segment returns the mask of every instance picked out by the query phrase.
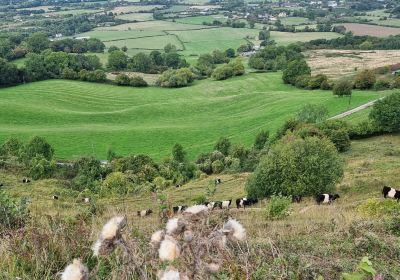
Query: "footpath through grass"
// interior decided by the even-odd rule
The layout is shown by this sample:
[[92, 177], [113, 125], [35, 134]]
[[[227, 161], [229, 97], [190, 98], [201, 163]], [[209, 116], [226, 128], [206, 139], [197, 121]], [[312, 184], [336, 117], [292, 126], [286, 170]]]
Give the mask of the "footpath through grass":
[[[108, 147], [112, 146], [119, 155], [145, 153], [159, 160], [169, 155], [172, 147], [177, 142], [183, 145], [192, 159], [199, 154], [211, 150], [217, 139], [222, 136], [230, 137], [234, 143], [251, 144], [257, 132], [262, 128], [274, 132], [288, 118], [293, 115], [305, 104], [310, 103], [327, 105], [331, 116], [349, 109], [348, 99], [334, 97], [331, 91], [316, 91], [302, 90], [283, 84], [280, 73], [256, 74], [254, 73], [224, 81], [202, 80], [187, 88], [167, 89], [154, 87], [144, 88], [119, 87], [111, 85], [62, 80], [52, 80], [28, 84], [0, 90], [0, 142], [14, 135], [24, 141], [35, 135], [44, 136], [55, 149], [57, 159], [68, 159], [84, 155], [95, 155], [101, 159], [105, 158]], [[379, 97], [380, 93], [369, 91], [354, 91], [350, 108], [356, 107]]]

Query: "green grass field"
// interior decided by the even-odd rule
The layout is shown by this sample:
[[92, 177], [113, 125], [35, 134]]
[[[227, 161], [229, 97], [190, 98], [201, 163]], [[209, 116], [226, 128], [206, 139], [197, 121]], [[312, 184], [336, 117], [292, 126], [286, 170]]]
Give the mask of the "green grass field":
[[[165, 89], [154, 87], [141, 89], [63, 80], [50, 80], [0, 90], [1, 101], [0, 108], [1, 113], [0, 142], [13, 135], [25, 141], [36, 134], [45, 137], [55, 148], [57, 158], [73, 158], [83, 155], [94, 154], [100, 158], [105, 158], [107, 148], [112, 145], [118, 154], [125, 154], [147, 153], [158, 160], [169, 155], [172, 146], [177, 142], [183, 145], [192, 159], [200, 153], [210, 150], [217, 139], [222, 136], [230, 137], [233, 142], [250, 145], [259, 129], [267, 129], [273, 132], [289, 117], [299, 110], [305, 103], [315, 103], [327, 105], [330, 116], [348, 110], [348, 100], [334, 97], [330, 91], [316, 91], [300, 90], [282, 83], [280, 73], [269, 74], [250, 74], [221, 82], [209, 80], [197, 81], [193, 86], [177, 89]], [[378, 97], [378, 92], [355, 92], [352, 101], [353, 108]]]
[[291, 43], [300, 42], [306, 42], [311, 40], [320, 39], [333, 39], [341, 36], [340, 34], [331, 32], [302, 32], [296, 33], [284, 32], [280, 32], [272, 31], [271, 34], [271, 39], [275, 40], [278, 44], [279, 45], [286, 45]]
[[283, 17], [285, 18], [280, 18], [281, 23], [286, 26], [289, 25], [294, 25], [306, 24], [310, 24], [314, 23], [307, 18], [303, 17]]

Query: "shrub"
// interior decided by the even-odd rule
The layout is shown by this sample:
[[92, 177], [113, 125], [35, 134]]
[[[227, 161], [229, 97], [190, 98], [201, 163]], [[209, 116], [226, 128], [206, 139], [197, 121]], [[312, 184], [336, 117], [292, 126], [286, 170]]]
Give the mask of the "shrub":
[[361, 213], [367, 216], [376, 217], [385, 217], [396, 216], [400, 214], [400, 204], [395, 200], [385, 199], [387, 200], [382, 200], [374, 198], [371, 198], [359, 205], [357, 209]]
[[231, 145], [231, 143], [229, 139], [225, 137], [221, 137], [216, 143], [214, 147], [214, 150], [219, 151], [224, 155], [227, 156], [229, 153]]
[[14, 138], [9, 138], [4, 142], [0, 148], [0, 154], [1, 156], [10, 157], [19, 157], [20, 155], [21, 149], [23, 149], [23, 145], [18, 139]]
[[308, 88], [313, 89], [317, 89], [321, 88], [321, 85], [328, 82], [328, 79], [326, 75], [322, 74], [317, 74], [319, 75], [313, 76], [311, 77], [308, 84]]
[[46, 178], [50, 178], [53, 174], [56, 168], [56, 165], [54, 161], [50, 161], [46, 159], [43, 155], [36, 155], [31, 161], [29, 165], [29, 176], [35, 180]]
[[370, 116], [371, 120], [377, 124], [378, 129], [387, 132], [394, 132], [400, 130], [400, 92], [391, 94], [383, 99], [379, 100], [375, 103], [369, 116]]
[[311, 77], [310, 75], [300, 75], [302, 76], [297, 76], [295, 79], [294, 85], [299, 88], [308, 88]]
[[371, 70], [364, 70], [357, 74], [354, 81], [354, 86], [355, 88], [364, 90], [367, 89], [371, 89], [374, 85], [376, 81], [375, 73]]
[[120, 86], [126, 86], [130, 85], [130, 79], [128, 75], [121, 73], [122, 74], [118, 74], [115, 79], [115, 83]]
[[246, 189], [249, 196], [261, 198], [270, 196], [279, 193], [286, 196], [293, 195], [312, 195], [332, 191], [336, 183], [342, 179], [343, 175], [343, 162], [338, 153], [334, 145], [327, 139], [321, 139], [317, 137], [297, 138], [292, 135], [288, 135], [271, 148], [267, 156], [262, 158], [260, 163], [253, 174], [249, 179], [246, 185]]
[[364, 121], [363, 121], [351, 126], [349, 130], [349, 135], [350, 139], [357, 139], [369, 137], [377, 134], [380, 132], [376, 124], [369, 119]]
[[29, 213], [27, 207], [27, 203], [26, 199], [23, 199], [18, 203], [11, 199], [4, 191], [0, 190], [0, 235], [1, 233], [2, 227], [13, 229], [23, 227], [29, 218]]
[[256, 150], [260, 150], [264, 148], [266, 143], [268, 140], [269, 136], [269, 132], [267, 131], [261, 130], [257, 135], [255, 139], [255, 141], [253, 147]]
[[382, 90], [389, 89], [391, 86], [391, 82], [389, 80], [385, 79], [381, 79], [377, 80], [374, 86], [374, 89], [380, 91], [378, 90]]
[[212, 73], [212, 78], [216, 80], [224, 80], [229, 78], [233, 76], [234, 74], [233, 67], [230, 65], [224, 65], [217, 67]]
[[134, 87], [147, 87], [148, 85], [148, 83], [140, 76], [133, 76], [130, 80], [130, 85]]
[[320, 86], [321, 89], [324, 90], [329, 90], [333, 89], [333, 84], [328, 80], [324, 81], [323, 81]]
[[350, 81], [346, 80], [341, 80], [337, 82], [336, 82], [333, 87], [333, 94], [338, 96], [341, 97], [345, 96], [349, 96], [352, 94], [352, 90], [353, 86]]
[[324, 132], [327, 136], [333, 143], [339, 152], [344, 152], [350, 149], [351, 143], [348, 131], [343, 129], [338, 129], [340, 130], [334, 130], [324, 131]]
[[225, 52], [225, 53], [228, 58], [232, 58], [235, 57], [235, 50], [231, 48], [228, 48]]
[[283, 218], [290, 215], [291, 207], [291, 197], [287, 197], [279, 195], [272, 195], [270, 200], [266, 208], [266, 215], [267, 219], [274, 220], [282, 219]]
[[289, 63], [287, 67], [283, 72], [283, 74], [282, 78], [284, 82], [285, 83], [290, 84], [294, 84], [297, 77], [303, 75], [307, 75], [311, 74], [311, 70], [304, 59], [298, 59]]
[[68, 68], [64, 68], [62, 74], [61, 72], [61, 77], [62, 79], [75, 80], [79, 79], [79, 74], [72, 69], [67, 67]]
[[224, 170], [224, 166], [223, 162], [219, 160], [216, 160], [212, 162], [212, 170], [214, 174], [216, 174], [220, 173]]
[[323, 105], [313, 104], [307, 104], [303, 106], [301, 110], [297, 113], [296, 118], [299, 122], [308, 123], [318, 123], [326, 120], [328, 115], [328, 111], [327, 107]]
[[50, 160], [53, 158], [54, 150], [48, 142], [42, 137], [35, 136], [29, 141], [25, 147], [24, 151], [26, 156], [27, 156], [27, 159], [31, 159], [38, 155], [42, 155], [45, 159]]
[[393, 81], [391, 85], [391, 88], [399, 89], [400, 87], [400, 76], [396, 76], [396, 77]]
[[162, 87], [183, 87], [187, 86], [191, 83], [192, 83], [194, 79], [194, 75], [190, 69], [188, 68], [180, 68], [182, 69], [174, 70], [168, 70], [163, 73], [157, 81], [156, 84]]
[[109, 174], [103, 182], [102, 185], [102, 192], [101, 190], [102, 195], [110, 194], [111, 193], [115, 193], [123, 195], [123, 194], [127, 194], [132, 187], [132, 183], [129, 180], [126, 175], [121, 172], [114, 172]]
[[108, 58], [107, 67], [112, 70], [123, 70], [127, 68], [128, 58], [128, 57], [123, 51], [119, 50], [115, 50], [110, 52]]
[[236, 58], [235, 60], [229, 63], [233, 70], [233, 75], [235, 76], [239, 76], [244, 74], [245, 73], [245, 69], [241, 58]]

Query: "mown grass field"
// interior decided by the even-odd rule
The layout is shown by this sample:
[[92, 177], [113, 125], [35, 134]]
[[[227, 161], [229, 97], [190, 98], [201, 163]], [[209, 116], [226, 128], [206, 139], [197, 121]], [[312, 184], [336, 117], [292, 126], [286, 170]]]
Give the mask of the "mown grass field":
[[[165, 89], [154, 87], [141, 89], [63, 80], [50, 80], [0, 90], [1, 103], [0, 108], [0, 142], [13, 135], [24, 140], [36, 135], [44, 136], [54, 146], [57, 158], [70, 158], [92, 154], [104, 160], [108, 147], [113, 146], [117, 153], [126, 155], [141, 153], [148, 154], [158, 160], [168, 156], [173, 145], [178, 142], [184, 146], [192, 159], [200, 153], [210, 150], [217, 139], [222, 136], [230, 137], [233, 142], [250, 145], [259, 129], [267, 129], [273, 132], [289, 117], [294, 114], [306, 103], [322, 104], [327, 106], [331, 116], [349, 109], [348, 99], [334, 97], [330, 91], [318, 91], [300, 90], [282, 83], [280, 72], [267, 74], [250, 74], [221, 82], [209, 80], [197, 81], [193, 86], [177, 89]], [[354, 91], [351, 106], [355, 107], [378, 97], [381, 93]]]
[[[353, 142], [350, 150], [342, 155], [345, 162], [345, 175], [342, 182], [336, 186], [341, 198], [330, 205], [319, 206], [310, 198], [305, 198], [300, 204], [292, 204], [291, 215], [282, 220], [272, 221], [265, 218], [265, 208], [269, 201], [265, 200], [245, 210], [214, 211], [211, 216], [212, 221], [231, 217], [241, 222], [247, 230], [248, 240], [244, 246], [249, 255], [246, 263], [251, 274], [260, 276], [253, 279], [291, 279], [290, 275], [300, 275], [302, 279], [316, 279], [320, 274], [327, 280], [338, 280], [343, 272], [354, 271], [362, 256], [368, 256], [376, 270], [387, 280], [397, 280], [400, 273], [398, 235], [390, 227], [390, 217], [367, 216], [357, 208], [369, 199], [383, 200], [380, 190], [384, 184], [399, 186], [400, 182], [397, 175], [400, 170], [400, 135], [387, 135]], [[102, 209], [102, 213], [92, 217], [90, 222], [76, 222], [76, 231], [68, 222], [89, 211], [89, 206], [79, 202], [82, 195], [62, 187], [63, 182], [55, 180], [45, 180], [34, 182], [28, 185], [19, 183], [20, 175], [8, 173], [3, 170], [0, 173], [0, 181], [4, 182], [6, 192], [17, 198], [29, 196], [31, 213], [34, 221], [24, 232], [25, 240], [23, 249], [8, 250], [15, 247], [13, 241], [8, 238], [0, 240], [1, 266], [0, 276], [4, 275], [10, 279], [21, 276], [25, 279], [36, 279], [31, 276], [39, 273], [49, 275], [43, 279], [52, 279], [52, 275], [62, 270], [73, 257], [80, 256], [86, 260], [91, 253], [90, 248], [103, 224], [113, 215], [127, 215], [128, 225], [124, 233], [126, 240], [143, 238], [145, 242], [152, 233], [162, 227], [157, 214], [158, 204], [150, 194], [143, 194], [135, 196], [100, 198], [96, 200], [97, 209]], [[187, 204], [192, 206], [195, 197], [205, 194], [207, 186], [215, 177], [192, 181], [179, 189], [171, 188], [166, 190], [168, 200], [171, 205]], [[227, 199], [241, 197], [245, 194], [244, 187], [249, 174], [225, 174], [219, 176], [223, 182], [210, 200]], [[136, 211], [148, 208], [156, 210], [150, 217], [142, 218], [136, 217]], [[242, 253], [232, 257], [230, 265], [238, 265]], [[120, 262], [116, 262], [110, 269], [124, 269]], [[60, 195], [60, 201], [51, 200], [51, 196], [56, 193]], [[43, 236], [48, 242], [34, 242]], [[74, 246], [64, 246], [70, 240], [74, 240]], [[53, 257], [50, 252], [58, 252]], [[77, 237], [76, 232], [82, 233]], [[54, 262], [56, 258], [61, 261]]]

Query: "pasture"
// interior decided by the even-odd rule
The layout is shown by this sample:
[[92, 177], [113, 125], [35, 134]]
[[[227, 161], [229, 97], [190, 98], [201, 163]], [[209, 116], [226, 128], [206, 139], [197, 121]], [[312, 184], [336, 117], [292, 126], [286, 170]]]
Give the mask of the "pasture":
[[124, 6], [116, 7], [109, 12], [111, 12], [119, 15], [128, 13], [147, 12], [151, 11], [155, 9], [161, 9], [165, 6], [161, 5], [133, 5], [131, 6]]
[[366, 35], [380, 37], [386, 37], [392, 35], [396, 35], [400, 34], [400, 28], [389, 27], [373, 25], [354, 23], [346, 23], [342, 24], [337, 24], [339, 25], [343, 25], [346, 29], [347, 31], [351, 31], [355, 35]]
[[[166, 89], [154, 87], [144, 88], [136, 88], [62, 80], [53, 80], [38, 82], [0, 90], [1, 102], [0, 106], [2, 126], [0, 128], [0, 142], [13, 135], [25, 141], [35, 135], [43, 136], [54, 146], [57, 159], [69, 159], [84, 155], [94, 155], [102, 159], [106, 158], [106, 151], [111, 146], [121, 155], [145, 153], [159, 160], [169, 155], [172, 147], [176, 143], [182, 144], [191, 159], [203, 152], [211, 150], [217, 139], [222, 136], [230, 137], [234, 143], [251, 144], [257, 132], [261, 129], [267, 129], [273, 133], [288, 118], [294, 114], [306, 103], [321, 104], [326, 105], [331, 116], [349, 109], [348, 99], [334, 97], [330, 91], [317, 91], [302, 90], [283, 84], [280, 72], [265, 74], [249, 74], [221, 82], [209, 80], [197, 81], [191, 87], [175, 89]], [[353, 92], [351, 108], [378, 98], [381, 94], [371, 91]]]
[[307, 51], [305, 54], [307, 61], [312, 70], [313, 74], [317, 74], [319, 73], [326, 74], [328, 77], [335, 78], [356, 74], [356, 70], [371, 69], [395, 64], [400, 61], [400, 51], [396, 50], [379, 50], [363, 51], [359, 50], [355, 51], [347, 50], [314, 50], [312, 51]]
[[332, 39], [340, 37], [341, 35], [337, 33], [331, 32], [300, 32], [296, 33], [286, 32], [282, 32], [272, 31], [271, 34], [271, 39], [275, 40], [278, 44], [279, 45], [287, 45], [292, 43], [301, 42], [305, 42], [317, 39]]
[[[387, 135], [352, 142], [351, 150], [343, 155], [346, 166], [344, 180], [336, 186], [341, 198], [330, 205], [319, 206], [310, 198], [305, 198], [300, 204], [292, 204], [291, 215], [283, 220], [270, 221], [265, 219], [265, 208], [269, 201], [265, 200], [245, 210], [230, 209], [229, 212], [216, 210], [210, 215], [210, 221], [225, 220], [228, 216], [238, 220], [247, 230], [248, 242], [242, 245], [244, 249], [232, 256], [231, 266], [236, 266], [246, 250], [251, 256], [246, 260], [247, 268], [255, 275], [262, 275], [261, 279], [289, 279], [288, 275], [300, 275], [304, 277], [298, 279], [316, 279], [319, 274], [327, 280], [339, 279], [342, 272], [353, 271], [362, 256], [368, 255], [377, 271], [383, 275], [384, 279], [396, 280], [400, 273], [398, 238], [394, 229], [390, 228], [390, 217], [367, 216], [357, 209], [370, 198], [382, 201], [381, 188], [383, 184], [399, 185], [398, 170], [400, 164], [399, 157], [400, 135]], [[34, 223], [29, 224], [20, 236], [12, 236], [0, 240], [1, 266], [0, 276], [10, 279], [20, 276], [30, 280], [32, 275], [40, 274], [52, 275], [61, 270], [73, 257], [80, 256], [85, 260], [90, 258], [90, 248], [103, 224], [113, 215], [127, 215], [128, 225], [123, 236], [128, 240], [139, 240], [147, 244], [150, 234], [159, 229], [161, 225], [157, 215], [159, 204], [148, 194], [132, 195], [124, 197], [96, 198], [96, 208], [100, 211], [95, 215], [90, 215], [90, 222], [78, 218], [90, 212], [91, 207], [80, 202], [81, 193], [67, 189], [61, 180], [40, 180], [29, 185], [18, 183], [18, 175], [1, 170], [0, 180], [5, 183], [7, 192], [17, 199], [28, 195]], [[179, 189], [171, 188], [165, 191], [171, 205], [195, 204], [194, 198], [205, 194], [207, 187], [215, 176], [190, 182]], [[211, 200], [234, 199], [245, 195], [244, 187], [249, 174], [219, 175], [222, 180]], [[156, 210], [151, 216], [143, 218], [136, 217], [135, 211], [148, 208]], [[121, 262], [110, 262], [109, 269], [122, 268]], [[21, 242], [31, 250], [18, 250]], [[57, 202], [50, 199], [55, 193], [61, 197]], [[42, 238], [47, 238], [48, 242], [34, 242]], [[66, 242], [73, 242], [73, 246], [65, 246]], [[15, 266], [15, 260], [25, 265]], [[49, 261], [57, 258], [58, 262]], [[54, 279], [50, 276], [44, 279]]]
[[125, 14], [116, 16], [117, 20], [118, 19], [133, 21], [148, 21], [153, 20], [153, 14], [151, 13], [132, 13], [128, 14]]

